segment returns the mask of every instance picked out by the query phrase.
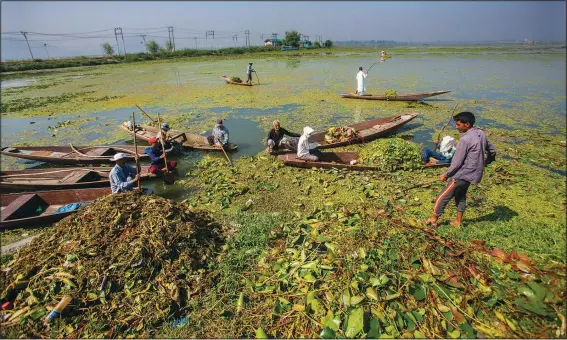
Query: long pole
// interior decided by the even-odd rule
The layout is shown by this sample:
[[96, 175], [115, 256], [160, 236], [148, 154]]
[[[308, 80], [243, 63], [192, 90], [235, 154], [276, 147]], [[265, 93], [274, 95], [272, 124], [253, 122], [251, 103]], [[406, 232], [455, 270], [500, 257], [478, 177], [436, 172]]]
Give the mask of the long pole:
[[459, 104], [458, 101], [454, 107], [453, 111], [451, 113], [451, 117], [448, 122], [444, 125], [438, 134], [437, 139], [437, 144], [435, 146], [435, 151], [437, 148], [439, 143], [439, 139], [441, 134], [443, 131], [449, 124], [452, 120], [453, 119], [453, 115], [456, 109]]
[[136, 133], [135, 128], [136, 130], [135, 118], [135, 114], [136, 113], [132, 112], [132, 125], [133, 125], [132, 129], [134, 142], [135, 152], [136, 167], [138, 176], [137, 185], [138, 188], [141, 192], [141, 188], [140, 175], [141, 170], [139, 162], [139, 158], [137, 150]]
[[136, 105], [141, 111], [143, 113], [155, 123], [155, 120], [144, 111], [140, 106]]
[[22, 32], [21, 30], [21, 33], [24, 37], [27, 43], [29, 50], [32, 60], [34, 59], [33, 54], [31, 50], [31, 48], [29, 44], [29, 42], [27, 38], [27, 32]]
[[[164, 143], [165, 136], [162, 132], [160, 140], [162, 147], [166, 172], [164, 175], [164, 182], [167, 184], [173, 184], [173, 174], [170, 174], [168, 167], [168, 164], [166, 158], [166, 151]], [[158, 123], [161, 129], [161, 122], [160, 117], [158, 112], [157, 115]]]

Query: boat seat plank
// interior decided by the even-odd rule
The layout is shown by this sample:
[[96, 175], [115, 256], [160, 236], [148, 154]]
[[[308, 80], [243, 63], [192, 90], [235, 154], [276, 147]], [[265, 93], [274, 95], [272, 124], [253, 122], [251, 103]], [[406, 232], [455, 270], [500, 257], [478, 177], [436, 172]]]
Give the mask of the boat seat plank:
[[61, 207], [64, 205], [49, 205], [51, 206], [47, 207], [45, 211], [40, 215], [38, 216], [42, 216], [51, 215]]
[[71, 184], [89, 181], [93, 181], [91, 179], [95, 180], [100, 178], [97, 173], [93, 171], [84, 170], [81, 170], [71, 173], [63, 178], [60, 183], [63, 184]]
[[86, 155], [95, 156], [106, 156], [113, 152], [112, 148], [95, 148], [93, 149], [92, 149], [87, 152], [85, 152]]
[[26, 194], [22, 195], [5, 207], [1, 214], [0, 221], [5, 221], [17, 217], [26, 217], [26, 212], [35, 212], [38, 206], [42, 206], [41, 202], [45, 206], [45, 202], [36, 194]]

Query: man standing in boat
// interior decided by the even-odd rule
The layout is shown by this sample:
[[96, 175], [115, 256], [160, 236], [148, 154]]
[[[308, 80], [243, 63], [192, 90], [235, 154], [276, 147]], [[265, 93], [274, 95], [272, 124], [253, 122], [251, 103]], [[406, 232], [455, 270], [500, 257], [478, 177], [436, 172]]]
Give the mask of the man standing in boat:
[[111, 160], [117, 163], [110, 172], [109, 177], [111, 189], [112, 193], [119, 193], [123, 192], [132, 191], [136, 184], [140, 176], [137, 172], [136, 167], [126, 163], [127, 154], [121, 153], [116, 153]]
[[255, 72], [254, 68], [253, 70], [252, 67], [253, 64], [254, 63], [250, 62], [247, 67], [247, 84], [252, 84], [252, 72]]
[[359, 71], [356, 76], [357, 82], [357, 94], [361, 96], [364, 95], [365, 87], [365, 79], [367, 78], [367, 74], [363, 69], [363, 67], [359, 67]]
[[475, 116], [470, 112], [461, 112], [453, 117], [457, 129], [464, 134], [457, 145], [455, 153], [451, 161], [451, 165], [447, 171], [440, 176], [440, 180], [448, 182], [435, 201], [433, 216], [424, 222], [436, 227], [438, 219], [443, 213], [446, 206], [453, 197], [457, 207], [456, 219], [451, 223], [455, 227], [461, 227], [462, 220], [466, 205], [466, 194], [471, 183], [476, 184], [480, 182], [483, 176], [484, 167], [494, 161], [496, 156], [496, 151], [494, 146], [487, 138], [483, 130], [473, 127], [475, 120]]

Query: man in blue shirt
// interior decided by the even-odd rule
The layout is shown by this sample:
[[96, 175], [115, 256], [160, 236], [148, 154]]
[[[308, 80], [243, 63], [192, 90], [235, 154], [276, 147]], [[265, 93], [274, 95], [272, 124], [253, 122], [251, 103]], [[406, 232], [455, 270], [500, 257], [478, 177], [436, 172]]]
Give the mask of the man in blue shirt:
[[133, 190], [134, 187], [139, 178], [136, 167], [133, 166], [126, 163], [127, 154], [122, 153], [116, 153], [111, 160], [117, 163], [112, 169], [109, 175], [110, 182], [111, 188], [112, 193], [118, 193], [125, 192]]
[[[151, 161], [151, 165], [148, 171], [153, 174], [159, 175], [165, 171], [165, 160], [164, 162], [165, 155], [161, 146], [161, 143], [158, 143], [158, 138], [152, 137], [148, 142], [151, 147], [149, 154], [148, 154]], [[176, 167], [176, 161], [171, 161], [167, 163], [170, 170]]]

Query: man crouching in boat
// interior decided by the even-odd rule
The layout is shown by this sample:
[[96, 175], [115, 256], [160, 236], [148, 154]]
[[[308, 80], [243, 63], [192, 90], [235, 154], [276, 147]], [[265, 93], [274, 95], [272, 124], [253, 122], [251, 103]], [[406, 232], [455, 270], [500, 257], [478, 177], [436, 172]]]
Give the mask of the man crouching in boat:
[[314, 131], [311, 127], [307, 126], [303, 130], [303, 134], [300, 138], [298, 143], [297, 152], [297, 158], [309, 161], [318, 161], [322, 155], [320, 151], [316, 149], [309, 149], [309, 138]]
[[[184, 132], [176, 136], [171, 136], [169, 132], [170, 128], [168, 124], [164, 122], [161, 126], [160, 130], [157, 134], [156, 137], [159, 141], [163, 136], [163, 139], [164, 145], [166, 149], [170, 149], [172, 145], [173, 146], [176, 153], [180, 151], [182, 143], [188, 140]], [[182, 137], [183, 139], [180, 143], [176, 140], [178, 137]]]
[[[266, 151], [269, 153], [273, 152], [274, 149], [286, 149], [292, 151], [296, 151], [300, 134], [290, 132], [285, 129], [280, 127], [280, 123], [277, 119], [273, 123], [273, 127], [269, 132], [267, 141], [268, 147]], [[290, 136], [288, 137], [284, 136]]]
[[140, 176], [137, 172], [136, 167], [126, 163], [127, 154], [122, 153], [116, 153], [111, 160], [117, 163], [110, 172], [109, 177], [111, 189], [112, 193], [118, 193], [125, 192], [133, 190]]
[[[151, 147], [149, 155], [151, 161], [151, 165], [148, 171], [153, 174], [159, 175], [165, 172], [165, 153], [162, 148], [161, 143], [158, 143], [158, 138], [152, 137], [148, 142]], [[176, 161], [171, 161], [167, 163], [170, 170], [176, 167]]]
[[212, 131], [212, 132], [211, 136], [208, 136], [207, 139], [210, 145], [219, 145], [225, 148], [228, 146], [229, 140], [229, 130], [224, 127], [222, 119], [219, 119], [216, 124]]

